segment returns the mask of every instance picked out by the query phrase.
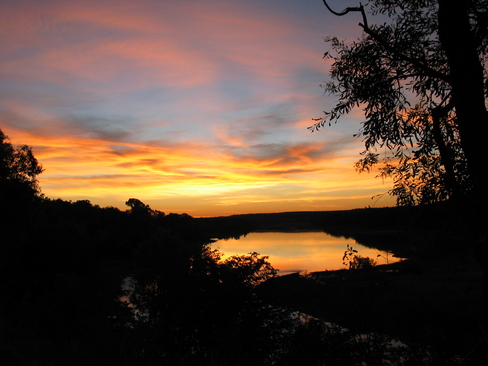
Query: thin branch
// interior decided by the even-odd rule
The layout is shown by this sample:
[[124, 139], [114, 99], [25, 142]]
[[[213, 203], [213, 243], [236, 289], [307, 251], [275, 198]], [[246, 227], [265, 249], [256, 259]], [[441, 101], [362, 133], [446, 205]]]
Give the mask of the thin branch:
[[357, 11], [361, 12], [363, 19], [364, 24], [367, 28], [368, 26], [367, 20], [366, 16], [363, 5], [362, 6], [361, 2], [359, 7], [347, 7], [346, 9], [341, 12], [336, 12], [330, 8], [330, 7], [325, 0], [322, 1], [330, 12], [337, 16], [341, 16], [345, 15], [350, 12], [357, 12]]

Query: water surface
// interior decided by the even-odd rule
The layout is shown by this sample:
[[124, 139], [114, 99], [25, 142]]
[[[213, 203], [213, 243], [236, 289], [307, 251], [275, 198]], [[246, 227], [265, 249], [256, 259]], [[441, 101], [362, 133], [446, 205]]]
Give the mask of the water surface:
[[366, 247], [358, 243], [353, 239], [347, 239], [343, 237], [335, 237], [323, 232], [252, 232], [239, 239], [220, 240], [214, 243], [212, 247], [224, 253], [223, 259], [233, 255], [244, 255], [250, 252], [257, 252], [263, 255], [269, 256], [269, 262], [282, 274], [293, 272], [333, 270], [347, 268], [343, 264], [342, 258], [348, 244], [358, 251], [358, 254], [364, 257], [369, 257], [376, 260], [378, 264], [391, 263], [398, 260], [389, 253]]

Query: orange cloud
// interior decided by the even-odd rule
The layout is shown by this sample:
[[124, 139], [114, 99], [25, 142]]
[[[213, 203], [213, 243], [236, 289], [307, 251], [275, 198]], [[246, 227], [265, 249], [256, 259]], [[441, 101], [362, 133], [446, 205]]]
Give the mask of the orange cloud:
[[130, 197], [137, 197], [156, 209], [202, 215], [355, 207], [367, 205], [369, 197], [387, 190], [388, 186], [368, 175], [358, 175], [353, 168], [356, 153], [362, 150], [360, 142], [351, 138], [359, 115], [352, 116], [322, 134], [310, 134], [306, 128], [329, 101], [324, 100], [319, 85], [326, 70], [322, 56], [322, 25], [306, 28], [313, 23], [308, 17], [320, 18], [313, 10], [304, 18], [289, 9], [299, 5], [252, 1], [136, 1], [131, 0], [85, 1], [46, 0], [23, 6], [18, 1], [0, 5], [3, 16], [0, 24], [0, 45], [5, 56], [0, 62], [0, 126], [14, 143], [31, 145], [46, 170], [40, 177], [41, 186], [47, 197], [69, 199], [91, 199], [95, 204], [121, 206]]
[[[215, 153], [210, 146], [202, 146], [192, 143], [169, 146], [160, 146], [126, 143], [115, 146], [108, 141], [73, 138], [39, 138], [24, 132], [6, 131], [11, 135], [34, 147], [35, 154], [47, 170], [40, 177], [41, 186], [46, 196], [66, 198], [109, 197], [115, 206], [120, 206], [129, 197], [136, 196], [142, 199], [150, 199], [181, 196], [212, 199], [217, 206], [241, 206], [242, 202], [290, 207], [294, 205], [311, 207], [326, 207], [334, 201], [349, 201], [370, 199], [372, 190], [387, 190], [383, 184], [368, 175], [359, 175], [352, 169], [344, 169], [343, 158], [321, 158], [316, 160], [306, 157], [309, 152], [319, 150], [321, 146], [301, 146], [284, 149], [292, 158], [298, 156], [296, 160], [289, 160], [287, 165], [263, 169], [263, 161], [249, 157], [242, 161], [229, 154]], [[354, 191], [367, 193], [351, 195]], [[153, 208], [165, 210], [161, 205]], [[193, 151], [198, 151], [198, 156], [193, 155]]]

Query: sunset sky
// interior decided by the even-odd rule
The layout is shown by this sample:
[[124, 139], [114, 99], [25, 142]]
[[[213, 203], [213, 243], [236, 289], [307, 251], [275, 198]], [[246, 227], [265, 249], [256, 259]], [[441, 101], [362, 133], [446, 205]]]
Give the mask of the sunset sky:
[[[125, 202], [133, 197], [163, 212], [187, 213], [195, 217], [265, 212], [332, 210], [394, 205], [393, 199], [386, 196], [374, 201], [370, 197], [388, 192], [392, 183], [375, 177], [376, 173], [358, 174], [353, 166], [363, 148], [361, 140], [353, 136], [363, 118], [359, 108], [337, 124], [312, 134], [306, 127], [334, 105], [335, 98], [324, 94], [320, 84], [328, 80], [329, 65], [321, 58], [329, 48], [323, 38], [332, 35], [353, 40], [361, 36], [360, 13], [338, 18], [329, 13], [320, 0], [95, 0], [2, 0], [0, 4], [0, 127], [14, 145], [25, 144], [32, 146], [36, 157], [46, 170], [39, 178], [42, 191], [47, 197], [68, 200], [88, 199], [94, 204], [126, 209]], [[358, 5], [357, 1], [329, 1], [337, 10]]]

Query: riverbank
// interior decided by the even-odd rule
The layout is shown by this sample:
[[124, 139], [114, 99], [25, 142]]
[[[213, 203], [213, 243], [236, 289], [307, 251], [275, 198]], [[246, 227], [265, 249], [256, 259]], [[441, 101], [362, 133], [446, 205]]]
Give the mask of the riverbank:
[[430, 347], [438, 353], [439, 357], [459, 356], [461, 361], [480, 357], [482, 335], [479, 325], [482, 314], [481, 307], [481, 290], [483, 282], [482, 273], [473, 254], [469, 251], [464, 254], [446, 255], [427, 259], [423, 256], [398, 263], [376, 267], [370, 270], [344, 270], [285, 275], [271, 280], [261, 286], [259, 293], [262, 298], [278, 306], [285, 306], [323, 320], [340, 325], [359, 333], [377, 332], [404, 342]]

